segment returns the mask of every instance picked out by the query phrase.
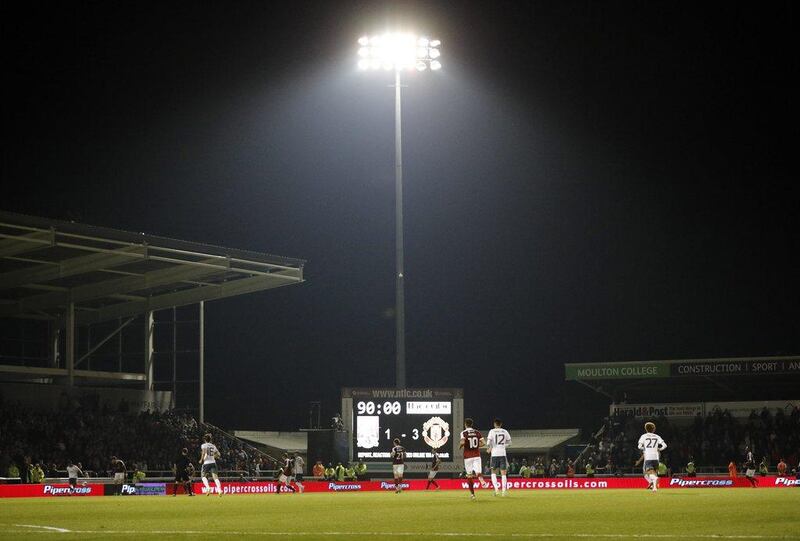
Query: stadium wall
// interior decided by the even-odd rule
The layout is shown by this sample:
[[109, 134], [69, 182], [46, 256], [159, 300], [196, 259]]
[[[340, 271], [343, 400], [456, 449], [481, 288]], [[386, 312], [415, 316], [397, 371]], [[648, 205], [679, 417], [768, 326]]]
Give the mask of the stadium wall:
[[[63, 497], [86, 496], [155, 496], [172, 495], [173, 483], [143, 483], [139, 484], [85, 484], [72, 489], [66, 484], [0, 485], [0, 497]], [[642, 478], [615, 478], [565, 478], [519, 479], [509, 480], [509, 490], [597, 490], [620, 489], [645, 489], [648, 483]], [[391, 491], [395, 490], [394, 481], [362, 481], [340, 482], [309, 481], [304, 484], [306, 492], [325, 493]], [[749, 482], [743, 477], [733, 479], [726, 477], [700, 477], [692, 478], [675, 477], [660, 480], [659, 489], [688, 488], [750, 488]], [[274, 494], [279, 490], [277, 482], [237, 482], [223, 484], [223, 495]], [[758, 478], [760, 488], [800, 488], [800, 479], [784, 477], [767, 476]], [[439, 479], [438, 484], [443, 490], [466, 490], [468, 486], [466, 479]], [[404, 490], [424, 491], [428, 480], [411, 480], [403, 483]], [[192, 487], [196, 494], [205, 494], [204, 484], [195, 482]], [[491, 490], [491, 484], [485, 483], [477, 487], [482, 490]], [[179, 494], [183, 493], [182, 487], [179, 487]]]

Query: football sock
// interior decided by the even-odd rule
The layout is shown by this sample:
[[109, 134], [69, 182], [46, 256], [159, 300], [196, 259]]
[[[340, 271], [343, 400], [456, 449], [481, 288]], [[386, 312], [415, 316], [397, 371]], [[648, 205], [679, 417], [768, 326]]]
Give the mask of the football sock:
[[207, 477], [202, 477], [202, 481], [206, 489], [206, 491], [208, 491], [210, 487], [209, 484]]
[[502, 484], [502, 489], [504, 492], [507, 491], [507, 476], [506, 474], [502, 474], [501, 478]]
[[184, 487], [187, 494], [193, 494], [193, 490], [191, 482], [187, 482]]
[[430, 483], [434, 485], [436, 488], [440, 488], [439, 487], [438, 483], [434, 480], [430, 480]]
[[218, 479], [214, 479], [215, 484], [217, 489], [217, 491], [220, 495], [222, 493], [221, 484], [220, 480]]
[[492, 484], [493, 486], [496, 493], [499, 489], [499, 486], [497, 481], [497, 477], [495, 473], [493, 473], [492, 472], [491, 477]]
[[468, 485], [470, 492], [470, 493], [474, 495], [474, 481], [472, 477], [468, 477]]

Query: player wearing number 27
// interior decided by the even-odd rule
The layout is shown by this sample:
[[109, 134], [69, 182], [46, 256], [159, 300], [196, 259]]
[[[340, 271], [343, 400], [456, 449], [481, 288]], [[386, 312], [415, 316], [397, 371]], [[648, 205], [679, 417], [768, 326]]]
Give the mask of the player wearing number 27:
[[499, 493], [499, 486], [497, 480], [497, 472], [500, 471], [502, 483], [502, 495], [507, 496], [507, 475], [508, 465], [506, 452], [506, 448], [510, 445], [511, 441], [510, 435], [506, 429], [502, 428], [502, 421], [499, 419], [494, 419], [494, 427], [488, 432], [487, 443], [490, 449], [491, 459], [490, 457], [491, 477], [496, 497]]
[[647, 422], [644, 426], [646, 432], [641, 436], [638, 442], [638, 447], [643, 453], [644, 465], [643, 467], [645, 479], [650, 483], [650, 487], [653, 491], [657, 491], [658, 487], [658, 481], [657, 472], [660, 456], [660, 452], [668, 447], [661, 437], [655, 433], [655, 424], [651, 422]]
[[474, 476], [481, 477], [482, 467], [480, 453], [480, 447], [485, 446], [485, 441], [481, 433], [473, 428], [473, 420], [467, 417], [464, 421], [465, 430], [462, 431], [460, 437], [460, 446], [464, 451], [464, 465], [468, 484], [471, 495], [471, 499], [475, 501], [474, 484]]

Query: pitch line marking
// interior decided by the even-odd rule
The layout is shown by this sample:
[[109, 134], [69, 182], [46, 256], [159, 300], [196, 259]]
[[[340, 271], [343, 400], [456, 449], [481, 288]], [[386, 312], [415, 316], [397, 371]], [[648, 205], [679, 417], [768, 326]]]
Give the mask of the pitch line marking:
[[[418, 532], [338, 532], [334, 531], [308, 532], [241, 531], [172, 530], [71, 530], [62, 528], [34, 525], [16, 524], [13, 526], [35, 529], [35, 533], [76, 534], [145, 535], [197, 535], [201, 534], [274, 537], [309, 536], [336, 537], [340, 536], [357, 537], [418, 537], [426, 534]], [[497, 533], [463, 532], [436, 532], [434, 536], [449, 537], [541, 539], [556, 538], [565, 538], [588, 539], [593, 538], [616, 539], [734, 539], [781, 539], [788, 540], [800, 538], [796, 536], [731, 534], [614, 534], [588, 533], [513, 533], [503, 534]], [[6, 533], [34, 533], [29, 529]]]
[[19, 527], [35, 529], [40, 529], [46, 531], [54, 532], [59, 533], [72, 533], [72, 531], [68, 529], [61, 528], [48, 526], [37, 525], [21, 524], [16, 524], [13, 526]]

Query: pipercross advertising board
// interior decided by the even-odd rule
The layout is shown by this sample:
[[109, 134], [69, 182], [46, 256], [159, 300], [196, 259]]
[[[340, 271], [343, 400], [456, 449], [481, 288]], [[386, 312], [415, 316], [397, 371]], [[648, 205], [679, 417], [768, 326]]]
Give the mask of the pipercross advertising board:
[[715, 376], [800, 375], [800, 356], [698, 359], [596, 363], [565, 363], [565, 377], [566, 381], [625, 379], [640, 379], [703, 376]]
[[458, 451], [458, 439], [463, 421], [463, 395], [461, 389], [409, 389], [357, 388], [343, 390], [342, 397], [345, 427], [351, 431], [353, 461], [378, 462], [390, 462], [394, 438], [399, 439], [406, 452], [406, 462], [429, 462], [434, 451], [438, 452], [441, 460], [452, 463]]
[[[102, 496], [167, 495], [173, 494], [173, 485], [169, 483], [146, 483], [143, 491], [139, 485], [106, 485], [92, 484], [71, 489], [67, 484], [0, 485], [0, 497], [47, 497]], [[509, 478], [509, 490], [594, 490], [617, 489], [644, 489], [648, 483], [641, 477], [629, 478]], [[395, 485], [392, 480], [379, 481], [348, 481], [344, 482], [310, 481], [304, 483], [306, 492], [325, 492], [329, 493], [346, 492], [394, 491]], [[751, 487], [745, 478], [712, 477], [680, 478], [660, 478], [659, 488], [665, 489], [686, 488], [707, 488], [718, 489]], [[274, 494], [279, 490], [276, 482], [236, 482], [222, 484], [223, 495]], [[759, 478], [759, 488], [800, 488], [800, 479], [768, 476]], [[468, 490], [468, 484], [465, 479], [438, 479], [438, 485], [445, 490]], [[410, 480], [403, 482], [402, 487], [407, 490], [426, 490], [427, 480]], [[193, 484], [194, 494], [206, 494], [203, 484], [197, 482]], [[482, 490], [493, 490], [488, 482], [475, 487]], [[178, 494], [183, 494], [183, 486], [178, 486]]]

